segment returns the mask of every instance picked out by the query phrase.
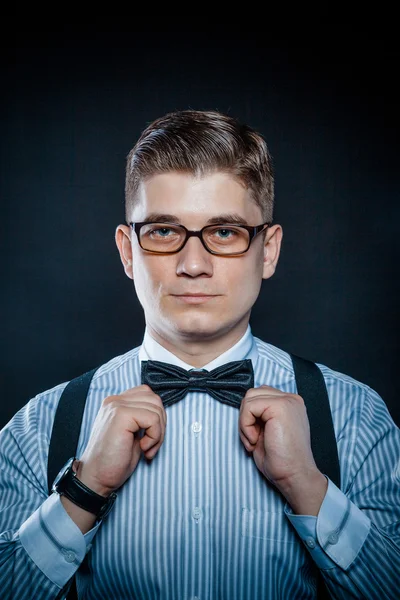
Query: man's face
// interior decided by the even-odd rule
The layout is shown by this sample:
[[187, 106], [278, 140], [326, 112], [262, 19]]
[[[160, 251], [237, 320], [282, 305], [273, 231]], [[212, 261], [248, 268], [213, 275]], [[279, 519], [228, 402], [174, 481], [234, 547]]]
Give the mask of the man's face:
[[[205, 339], [215, 339], [228, 334], [238, 339], [243, 334], [248, 322], [251, 309], [259, 293], [262, 280], [273, 274], [279, 253], [281, 229], [279, 225], [256, 237], [246, 253], [234, 257], [213, 255], [206, 250], [199, 239], [194, 237], [189, 238], [183, 249], [174, 254], [150, 254], [140, 248], [135, 232], [124, 226], [119, 226], [116, 233], [116, 239], [127, 275], [133, 279], [137, 295], [145, 313], [146, 325], [155, 336], [167, 340], [183, 340], [199, 342]], [[149, 220], [179, 223], [191, 230], [199, 230], [207, 224], [208, 220], [221, 215], [221, 223], [235, 223], [229, 216], [241, 217], [244, 223], [251, 226], [260, 225], [263, 221], [261, 210], [250, 197], [248, 191], [229, 174], [218, 172], [197, 179], [189, 174], [172, 172], [153, 176], [141, 185], [131, 218], [134, 223]], [[273, 237], [277, 238], [268, 245], [264, 240]], [[204, 295], [195, 298], [193, 294]]]

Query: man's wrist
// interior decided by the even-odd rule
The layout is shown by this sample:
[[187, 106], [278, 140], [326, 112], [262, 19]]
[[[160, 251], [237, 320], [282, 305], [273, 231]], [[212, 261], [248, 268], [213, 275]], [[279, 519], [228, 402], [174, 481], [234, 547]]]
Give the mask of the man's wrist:
[[[91, 488], [78, 478], [76, 469], [79, 469], [79, 461], [74, 457], [69, 460], [65, 466], [63, 472], [60, 472], [53, 484], [52, 491], [56, 492], [81, 508], [94, 515], [100, 520], [104, 519], [112, 508], [117, 496], [114, 492], [108, 496], [99, 494], [98, 492]], [[68, 504], [63, 503], [65, 508]]]
[[81, 482], [92, 491], [105, 498], [109, 497], [115, 490], [108, 488], [104, 486], [99, 482], [90, 476], [83, 468], [83, 463], [79, 460], [75, 460], [73, 464], [73, 469], [76, 474], [76, 476], [79, 480]]
[[84, 535], [86, 533], [92, 529], [96, 522], [96, 517], [94, 514], [87, 511], [81, 508], [71, 501], [65, 495], [60, 496], [60, 501], [63, 507], [68, 515], [74, 522], [79, 528]]
[[314, 470], [301, 474], [281, 482], [277, 486], [279, 490], [286, 499], [295, 514], [317, 516], [327, 491], [328, 485], [328, 481], [325, 475], [318, 470]]

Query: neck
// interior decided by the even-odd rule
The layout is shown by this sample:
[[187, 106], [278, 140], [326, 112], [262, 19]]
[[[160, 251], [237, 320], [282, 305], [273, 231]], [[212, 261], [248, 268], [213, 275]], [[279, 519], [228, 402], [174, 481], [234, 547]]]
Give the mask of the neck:
[[223, 333], [219, 332], [214, 335], [208, 335], [202, 338], [192, 336], [171, 336], [167, 337], [164, 332], [158, 331], [147, 323], [147, 327], [149, 334], [162, 346], [180, 359], [196, 368], [201, 368], [234, 346], [243, 336], [247, 328], [248, 320], [236, 326], [233, 330]]

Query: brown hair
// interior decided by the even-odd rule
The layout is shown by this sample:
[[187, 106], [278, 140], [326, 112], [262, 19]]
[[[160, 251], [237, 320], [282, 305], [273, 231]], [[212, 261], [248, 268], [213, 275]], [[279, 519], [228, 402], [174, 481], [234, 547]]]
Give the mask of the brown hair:
[[216, 111], [183, 110], [170, 113], [154, 121], [145, 129], [127, 157], [125, 191], [125, 214], [128, 223], [138, 188], [141, 182], [156, 174], [172, 171], [186, 172], [198, 176], [217, 171], [229, 172], [247, 187], [251, 192], [254, 200], [261, 209], [265, 221], [272, 222], [274, 199], [274, 179], [272, 161], [266, 142], [260, 134], [247, 125], [239, 123], [236, 119]]

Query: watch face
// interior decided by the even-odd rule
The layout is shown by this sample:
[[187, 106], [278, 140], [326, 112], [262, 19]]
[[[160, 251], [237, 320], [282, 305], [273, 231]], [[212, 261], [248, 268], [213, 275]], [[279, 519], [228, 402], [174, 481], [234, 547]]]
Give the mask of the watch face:
[[56, 488], [68, 472], [72, 466], [73, 462], [75, 461], [75, 457], [71, 457], [67, 462], [62, 468], [59, 472], [54, 481], [52, 488], [52, 492], [57, 491], [57, 489]]

